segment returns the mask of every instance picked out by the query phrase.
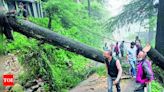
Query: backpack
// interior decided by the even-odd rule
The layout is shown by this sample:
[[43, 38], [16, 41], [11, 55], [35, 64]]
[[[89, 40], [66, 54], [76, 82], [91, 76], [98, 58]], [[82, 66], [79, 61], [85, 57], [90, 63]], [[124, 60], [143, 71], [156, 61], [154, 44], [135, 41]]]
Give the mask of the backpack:
[[152, 76], [151, 77], [149, 81], [146, 77], [145, 79], [142, 78], [144, 73], [143, 69], [143, 65], [142, 67], [143, 63], [144, 62], [139, 62], [139, 64], [137, 66], [137, 71], [136, 82], [141, 83], [143, 84], [147, 82], [151, 82], [154, 78], [151, 64], [150, 62], [146, 60], [147, 61], [143, 61], [147, 63], [150, 70]]

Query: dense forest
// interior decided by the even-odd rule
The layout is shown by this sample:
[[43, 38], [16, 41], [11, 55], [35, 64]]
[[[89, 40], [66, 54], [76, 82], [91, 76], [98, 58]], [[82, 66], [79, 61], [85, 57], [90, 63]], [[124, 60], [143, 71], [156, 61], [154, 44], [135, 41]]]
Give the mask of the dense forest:
[[[45, 90], [49, 91], [50, 90], [55, 90], [59, 92], [62, 92], [75, 86], [80, 82], [86, 78], [88, 77], [88, 73], [93, 73], [91, 72], [95, 70], [94, 66], [90, 66], [91, 63], [90, 60], [78, 55], [69, 52], [61, 49], [57, 47], [52, 46], [48, 44], [43, 44], [35, 39], [29, 38], [18, 33], [13, 32], [15, 33], [14, 34], [15, 41], [11, 43], [7, 43], [4, 49], [5, 49], [5, 53], [12, 53], [16, 54], [19, 58], [19, 60], [23, 66], [25, 70], [21, 72], [19, 76], [20, 84], [24, 85], [26, 82], [34, 79], [39, 77], [45, 79], [43, 80], [47, 82], [44, 86]], [[106, 11], [103, 6], [103, 3], [99, 0], [92, 0], [91, 4], [89, 7], [87, 1], [78, 2], [78, 0], [77, 1], [63, 0], [48, 0], [43, 2], [44, 9], [45, 13], [45, 17], [43, 18], [36, 18], [30, 17], [29, 20], [30, 21], [39, 25], [50, 29], [53, 31], [73, 39], [87, 44], [95, 48], [100, 49], [102, 48], [103, 41], [103, 37], [108, 34], [103, 32], [105, 31], [103, 30], [102, 29], [103, 25], [102, 24], [106, 18], [104, 18]]]
[[[41, 0], [43, 8], [44, 16], [43, 18], [38, 18], [30, 16], [28, 17], [28, 21], [29, 21], [43, 27], [47, 28], [52, 31], [59, 34], [79, 42], [83, 43], [101, 51], [103, 51], [102, 47], [103, 47], [105, 42], [108, 41], [115, 42], [114, 37], [113, 39], [112, 32], [117, 28], [119, 28], [135, 22], [139, 22], [147, 18], [149, 21], [144, 23], [152, 29], [156, 28], [157, 16], [157, 10], [152, 9], [151, 3], [147, 3], [146, 0], [135, 0], [129, 4], [125, 5], [124, 11], [115, 17], [111, 17], [111, 15], [108, 9], [106, 9], [105, 2], [107, 0]], [[31, 37], [25, 36], [16, 32], [12, 32], [15, 40], [12, 42], [7, 42], [7, 39], [3, 38], [3, 47], [1, 47], [1, 53], [6, 54], [13, 54], [17, 57], [19, 62], [23, 68], [19, 74], [17, 83], [21, 85], [24, 89], [28, 85], [27, 83], [36, 79], [41, 79], [44, 83], [42, 87], [44, 91], [42, 92], [67, 92], [71, 89], [78, 85], [79, 83], [88, 78], [91, 74], [96, 73], [100, 76], [106, 76], [106, 70], [104, 66], [98, 68], [95, 66], [95, 62], [80, 55], [64, 50], [57, 46], [53, 46], [43, 41], [39, 41]], [[161, 67], [163, 66], [158, 63], [153, 63], [153, 70], [155, 74], [155, 80], [152, 84], [152, 92], [157, 92], [163, 89], [164, 77], [164, 73]], [[160, 45], [160, 41], [156, 40], [156, 44], [155, 40], [150, 43], [154, 47], [164, 55], [162, 51], [163, 51], [162, 45]], [[143, 7], [146, 3], [147, 5], [141, 11], [149, 10], [142, 15], [138, 14], [134, 15], [140, 8], [138, 7]], [[12, 89], [17, 92], [24, 91], [17, 87]], [[125, 68], [130, 67], [124, 64], [122, 66]], [[152, 10], [153, 14], [149, 15]], [[143, 6], [139, 5], [143, 2]], [[156, 39], [162, 39], [157, 37]], [[130, 37], [126, 39], [131, 39]], [[143, 42], [144, 45], [147, 44]]]

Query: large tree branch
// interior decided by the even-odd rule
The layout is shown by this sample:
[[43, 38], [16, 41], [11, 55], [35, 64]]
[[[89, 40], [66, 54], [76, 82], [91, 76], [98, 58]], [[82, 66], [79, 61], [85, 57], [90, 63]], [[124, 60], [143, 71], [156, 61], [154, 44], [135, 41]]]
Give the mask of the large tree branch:
[[9, 17], [9, 22], [14, 31], [16, 31], [20, 33], [29, 37], [31, 37], [39, 40], [43, 40], [43, 41], [52, 45], [61, 47], [62, 48], [71, 52], [73, 52], [77, 54], [79, 54], [87, 58], [92, 59], [99, 62], [103, 63], [104, 61], [104, 59], [102, 51], [96, 49], [81, 43], [73, 40], [69, 38], [67, 38], [48, 29], [44, 28], [40, 26], [25, 20], [10, 18]]
[[148, 55], [153, 62], [158, 66], [164, 70], [164, 56], [161, 54], [155, 49], [151, 48], [149, 52], [148, 51]]
[[[104, 59], [102, 51], [96, 49], [81, 43], [65, 37], [54, 32], [50, 30], [37, 25], [28, 21], [19, 19], [9, 18], [8, 17], [9, 23], [14, 30], [20, 33], [29, 37], [32, 37], [38, 40], [42, 40], [52, 45], [61, 47], [62, 48], [71, 52], [73, 52], [77, 54], [79, 54], [87, 58], [103, 63], [104, 61]], [[148, 53], [148, 55], [155, 63], [157, 65], [163, 69], [164, 69], [164, 57], [156, 50], [152, 48]], [[0, 16], [1, 17], [3, 17], [4, 16]], [[0, 21], [2, 21], [1, 19]]]

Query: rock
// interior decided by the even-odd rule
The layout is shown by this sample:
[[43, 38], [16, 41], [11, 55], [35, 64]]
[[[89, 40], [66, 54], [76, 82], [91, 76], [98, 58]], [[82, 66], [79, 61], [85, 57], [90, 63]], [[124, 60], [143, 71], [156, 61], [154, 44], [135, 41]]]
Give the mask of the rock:
[[32, 92], [34, 91], [30, 88], [28, 89], [26, 89], [25, 92]]
[[35, 85], [37, 85], [37, 81], [35, 80], [31, 81], [28, 81], [24, 86], [25, 88], [29, 88]]
[[35, 92], [45, 92], [44, 88], [43, 87], [39, 87], [37, 91]]
[[94, 88], [89, 88], [92, 90], [94, 90]]
[[44, 84], [43, 80], [40, 78], [36, 79], [33, 79], [35, 80], [29, 81], [27, 82], [24, 87], [26, 88], [26, 92], [44, 92], [43, 88], [42, 87]]
[[40, 86], [41, 85], [34, 85], [36, 86], [32, 86], [31, 88], [33, 91], [33, 92], [37, 91]]

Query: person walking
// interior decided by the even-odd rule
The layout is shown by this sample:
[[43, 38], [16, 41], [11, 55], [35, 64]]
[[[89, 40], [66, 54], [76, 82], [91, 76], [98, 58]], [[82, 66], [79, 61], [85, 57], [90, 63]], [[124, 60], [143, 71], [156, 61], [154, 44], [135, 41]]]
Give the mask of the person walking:
[[142, 47], [141, 42], [140, 40], [136, 40], [136, 44], [135, 42], [137, 48], [137, 52], [136, 53], [138, 54], [136, 54], [138, 57], [139, 52], [142, 51]]
[[121, 57], [124, 57], [124, 48], [125, 50], [124, 45], [124, 41], [122, 41], [120, 45], [120, 47]]
[[154, 78], [154, 74], [153, 73], [151, 64], [149, 60], [147, 58], [146, 60], [147, 51], [146, 53], [143, 49], [142, 51], [140, 51], [137, 58], [138, 62], [137, 67], [137, 71], [136, 82], [139, 83], [140, 86], [134, 90], [136, 91], [134, 92], [144, 92], [144, 86], [145, 88], [147, 84], [148, 85]]
[[137, 37], [136, 35], [135, 42], [135, 43], [140, 40], [138, 35]]
[[110, 51], [105, 51], [103, 55], [104, 55], [105, 59], [105, 61], [108, 73], [108, 81], [107, 79], [108, 83], [107, 81], [108, 85], [108, 92], [113, 92], [113, 85], [116, 85], [117, 92], [121, 92], [120, 84], [120, 80], [122, 73], [122, 68], [119, 60], [114, 58], [112, 55], [112, 51], [108, 50]]
[[19, 10], [17, 14], [20, 18], [24, 18], [24, 20], [27, 20], [28, 16], [28, 14], [27, 5], [24, 5], [21, 1], [19, 4]]
[[119, 48], [118, 43], [117, 41], [114, 49], [115, 54], [116, 52], [116, 57], [119, 58]]
[[107, 44], [106, 42], [103, 48], [104, 51], [108, 51], [109, 50], [109, 46], [108, 48]]
[[127, 60], [129, 63], [131, 67], [130, 71], [133, 78], [137, 77], [136, 76], [136, 53], [137, 49], [135, 45], [135, 42], [131, 42], [130, 48], [127, 49]]

